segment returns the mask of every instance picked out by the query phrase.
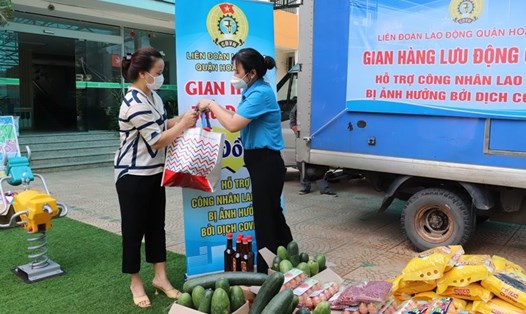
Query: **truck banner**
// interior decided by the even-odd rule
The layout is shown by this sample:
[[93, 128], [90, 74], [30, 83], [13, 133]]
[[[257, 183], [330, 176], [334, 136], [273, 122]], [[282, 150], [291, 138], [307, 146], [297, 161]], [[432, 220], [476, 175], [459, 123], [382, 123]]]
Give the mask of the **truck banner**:
[[[183, 113], [194, 106], [202, 98], [215, 99], [219, 104], [234, 112], [241, 99], [241, 91], [232, 87], [230, 83], [232, 72], [231, 57], [242, 48], [254, 48], [265, 55], [274, 56], [274, 33], [273, 6], [271, 2], [241, 1], [231, 1], [227, 2], [214, 0], [197, 1], [189, 0], [177, 0], [176, 5], [176, 47], [178, 98], [179, 113]], [[243, 147], [238, 133], [229, 133], [211, 115], [213, 131], [224, 132], [226, 138], [223, 155], [221, 179], [214, 193], [209, 193], [183, 188], [184, 223], [187, 266], [187, 275], [191, 276], [223, 270], [227, 233], [232, 232], [235, 238], [237, 234], [250, 235], [255, 239], [253, 247], [256, 248], [253, 218], [252, 199], [249, 175], [243, 160]], [[266, 76], [270, 83], [275, 86], [275, 72], [270, 70]]]
[[525, 68], [526, 64], [526, 28], [522, 14], [526, 9], [526, 2], [521, 0], [425, 0], [421, 1], [355, 0], [350, 2], [347, 96], [347, 109], [352, 111], [474, 117], [497, 117], [526, 118]]

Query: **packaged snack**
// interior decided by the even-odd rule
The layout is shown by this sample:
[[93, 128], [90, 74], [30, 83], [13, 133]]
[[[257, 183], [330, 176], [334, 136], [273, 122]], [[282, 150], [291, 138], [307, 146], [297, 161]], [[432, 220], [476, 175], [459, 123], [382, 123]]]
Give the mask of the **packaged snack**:
[[[412, 299], [417, 301], [421, 300], [425, 301], [430, 302], [439, 299], [444, 297], [434, 292], [422, 292], [424, 293], [415, 294]], [[452, 298], [454, 307], [457, 311], [460, 310], [465, 310], [468, 303], [464, 300], [456, 298]]]
[[428, 308], [426, 312], [423, 313], [427, 314], [458, 314], [455, 307], [453, 303], [453, 299], [451, 298], [440, 298], [433, 300], [433, 301]]
[[441, 278], [446, 270], [454, 266], [456, 262], [455, 258], [460, 257], [463, 250], [460, 246], [454, 246], [454, 249], [445, 246], [441, 246], [422, 252], [408, 263], [402, 272], [404, 281], [432, 281]]
[[483, 287], [478, 283], [474, 283], [464, 287], [448, 287], [445, 291], [441, 293], [441, 295], [456, 298], [467, 300], [478, 301], [482, 301], [486, 302], [493, 298], [493, 293]]
[[421, 301], [409, 300], [404, 302], [403, 302], [399, 308], [393, 313], [396, 314], [422, 314], [426, 312], [429, 306], [429, 303], [425, 301]]
[[494, 266], [491, 257], [488, 255], [462, 255], [452, 269], [445, 273], [443, 277], [437, 280], [437, 293], [442, 294], [449, 286], [458, 287], [464, 287], [472, 283], [480, 281], [490, 276], [494, 270]]
[[526, 309], [526, 276], [523, 276], [517, 273], [512, 273], [504, 271], [501, 271], [481, 281], [481, 285], [485, 288], [490, 291], [498, 297], [521, 309]]
[[473, 302], [473, 305], [471, 309], [471, 313], [492, 314], [520, 314], [520, 313], [524, 314], [525, 312], [519, 308], [512, 305], [505, 301], [498, 298], [495, 298], [488, 302], [477, 301]]

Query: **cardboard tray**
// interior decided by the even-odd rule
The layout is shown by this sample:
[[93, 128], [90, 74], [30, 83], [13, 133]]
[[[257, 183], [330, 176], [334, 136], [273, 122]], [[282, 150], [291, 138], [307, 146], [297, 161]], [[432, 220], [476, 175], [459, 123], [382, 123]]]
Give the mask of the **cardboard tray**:
[[[193, 309], [179, 305], [174, 303], [170, 309], [169, 313], [167, 314], [203, 314], [203, 313]], [[243, 306], [236, 311], [231, 314], [248, 314], [249, 312], [249, 302], [247, 301]]]

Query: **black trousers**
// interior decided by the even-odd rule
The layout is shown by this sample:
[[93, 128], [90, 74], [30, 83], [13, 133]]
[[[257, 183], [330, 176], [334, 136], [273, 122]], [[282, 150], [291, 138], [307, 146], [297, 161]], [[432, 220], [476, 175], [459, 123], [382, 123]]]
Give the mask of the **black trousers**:
[[162, 173], [157, 175], [147, 176], [125, 175], [117, 181], [116, 186], [119, 200], [121, 216], [122, 246], [122, 272], [132, 274], [140, 272], [141, 254], [140, 250], [143, 236], [145, 240], [145, 245], [146, 261], [150, 263], [157, 263], [166, 261], [165, 215], [166, 199], [165, 188], [161, 187]]
[[[268, 149], [256, 149], [244, 151], [244, 161], [251, 178], [255, 231], [258, 250], [265, 247], [274, 252], [277, 252], [277, 247], [281, 245], [286, 246], [293, 238], [289, 227], [286, 222], [281, 205], [281, 198], [286, 170], [284, 163], [279, 151], [275, 151]], [[258, 272], [266, 273], [268, 267], [261, 256], [258, 253], [257, 268]]]

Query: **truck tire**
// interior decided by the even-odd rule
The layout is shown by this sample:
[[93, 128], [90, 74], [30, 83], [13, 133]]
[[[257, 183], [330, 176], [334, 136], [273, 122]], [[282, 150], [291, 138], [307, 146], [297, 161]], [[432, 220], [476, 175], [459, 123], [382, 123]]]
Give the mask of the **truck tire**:
[[476, 217], [468, 201], [455, 193], [441, 188], [430, 188], [419, 191], [409, 198], [402, 212], [401, 219], [402, 230], [416, 249], [423, 251], [437, 246], [461, 244], [465, 244], [473, 233], [476, 225]]

